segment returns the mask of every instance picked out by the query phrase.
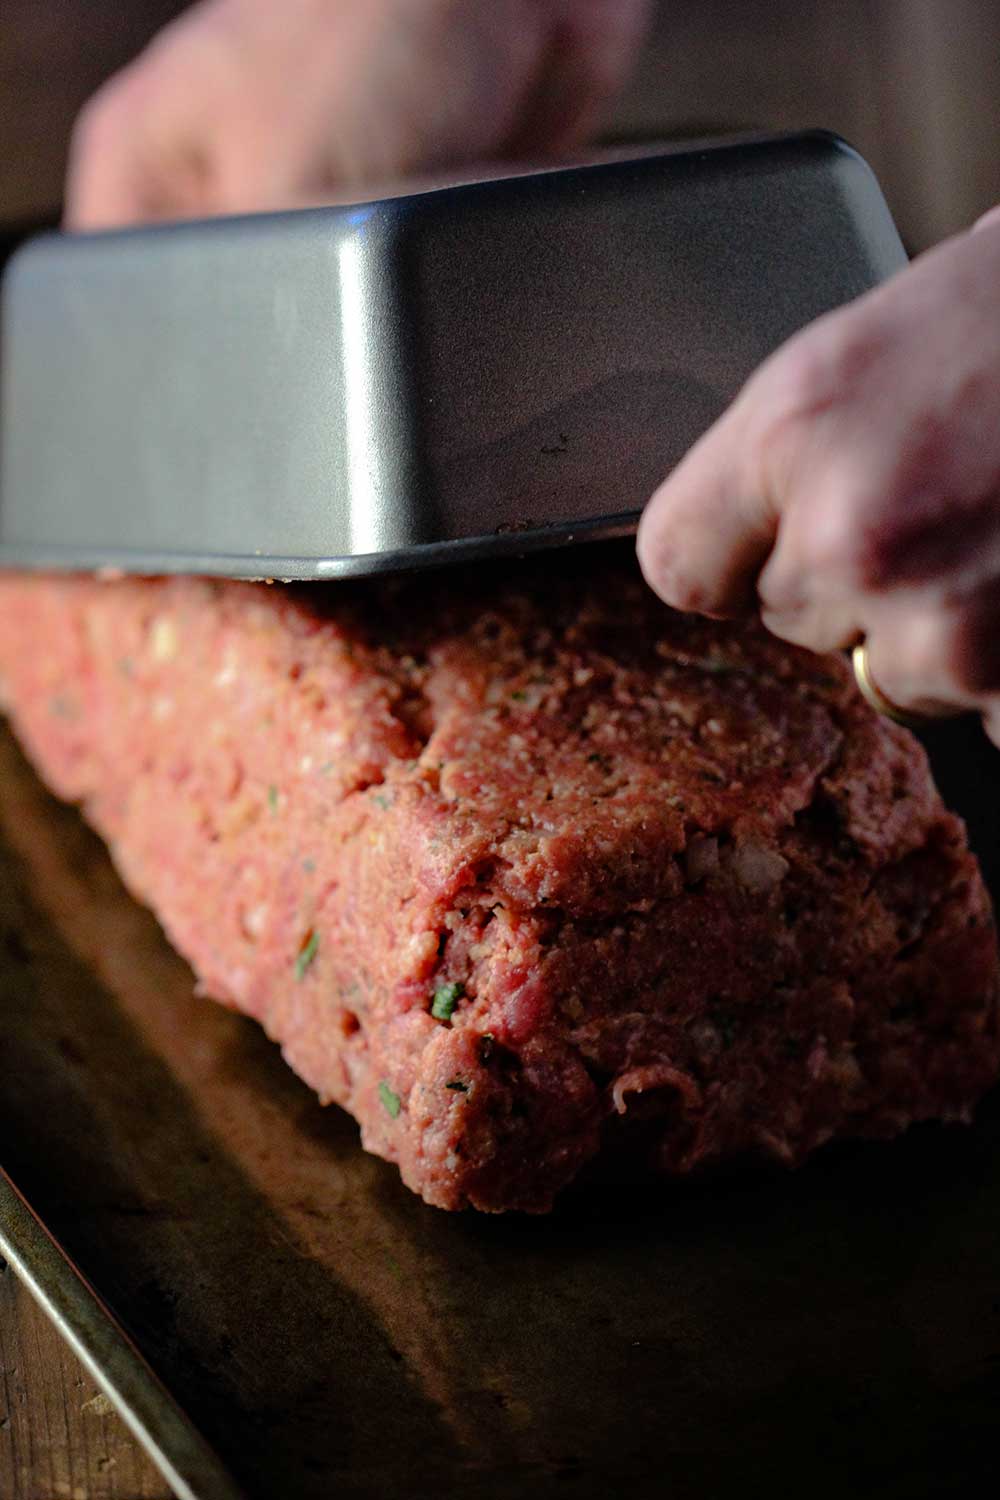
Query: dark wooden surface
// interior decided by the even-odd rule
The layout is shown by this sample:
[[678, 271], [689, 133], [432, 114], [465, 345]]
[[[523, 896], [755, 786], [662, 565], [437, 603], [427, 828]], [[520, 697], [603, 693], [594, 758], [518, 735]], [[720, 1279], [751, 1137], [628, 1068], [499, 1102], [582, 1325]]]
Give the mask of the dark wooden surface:
[[103, 1395], [10, 1270], [0, 1260], [0, 1497], [4, 1500], [169, 1500], [172, 1494]]

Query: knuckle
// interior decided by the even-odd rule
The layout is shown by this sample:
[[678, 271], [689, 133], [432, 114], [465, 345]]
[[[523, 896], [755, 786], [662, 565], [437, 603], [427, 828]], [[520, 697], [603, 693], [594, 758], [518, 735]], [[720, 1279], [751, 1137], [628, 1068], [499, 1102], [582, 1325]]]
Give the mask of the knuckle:
[[858, 506], [848, 486], [834, 486], [827, 502], [821, 508], [810, 550], [812, 566], [836, 577], [842, 585], [853, 588], [862, 583], [866, 570], [868, 549], [871, 539], [865, 528], [859, 524]]
[[890, 484], [882, 484], [863, 444], [851, 446], [846, 434], [817, 460], [806, 485], [798, 486], [806, 491], [796, 505], [800, 547], [810, 569], [832, 587], [862, 595], [878, 595], [896, 582], [899, 569], [901, 532], [910, 525], [906, 507], [901, 505], [899, 492]]
[[137, 84], [130, 70], [126, 70], [101, 87], [84, 105], [77, 118], [72, 131], [72, 148], [74, 155], [91, 155], [104, 152], [126, 137], [130, 123], [141, 110], [141, 84]]
[[880, 381], [882, 368], [892, 359], [894, 343], [891, 325], [868, 304], [861, 308], [856, 304], [828, 315], [819, 326], [825, 330], [827, 346], [826, 357], [832, 384], [831, 394], [837, 399], [852, 399], [874, 381]]
[[761, 374], [770, 384], [770, 398], [775, 409], [785, 421], [810, 413], [823, 404], [831, 386], [831, 370], [828, 350], [819, 325], [815, 325], [790, 339], [762, 369]]
[[870, 309], [852, 305], [824, 315], [788, 340], [762, 368], [771, 382], [776, 403], [788, 418], [809, 418], [840, 404], [852, 401], [889, 355], [892, 339], [884, 320]]
[[84, 104], [73, 126], [71, 137], [72, 154], [77, 157], [89, 155], [102, 148], [109, 134], [113, 119], [117, 114], [117, 106], [110, 91], [102, 90]]
[[758, 370], [745, 391], [756, 415], [756, 447], [781, 485], [817, 474], [824, 460], [835, 467], [839, 477], [857, 477], [856, 445], [867, 424], [869, 373], [885, 355], [886, 335], [881, 326], [851, 308], [826, 315], [792, 338]]
[[749, 413], [746, 453], [752, 468], [747, 478], [752, 489], [769, 498], [773, 509], [779, 513], [802, 508], [820, 528], [816, 546], [834, 548], [838, 555], [853, 542], [853, 516], [861, 509], [865, 474], [852, 446], [849, 422], [826, 420], [837, 400], [838, 379], [815, 328], [793, 340], [757, 373], [746, 389], [742, 402]]
[[831, 464], [831, 466], [804, 503], [798, 534], [801, 559], [800, 567], [814, 577], [818, 592], [826, 592], [825, 585], [833, 585], [838, 593], [863, 592], [871, 566], [871, 548], [877, 544], [877, 535], [866, 515], [868, 508], [865, 492], [849, 464]]

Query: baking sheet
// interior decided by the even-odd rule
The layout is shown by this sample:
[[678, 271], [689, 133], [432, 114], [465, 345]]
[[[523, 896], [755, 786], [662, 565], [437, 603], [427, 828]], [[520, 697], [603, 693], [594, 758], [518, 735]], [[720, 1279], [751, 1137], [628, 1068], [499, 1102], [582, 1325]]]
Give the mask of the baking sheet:
[[[993, 1093], [973, 1129], [922, 1127], [897, 1144], [834, 1147], [797, 1175], [741, 1174], [649, 1190], [620, 1184], [569, 1196], [551, 1218], [448, 1216], [413, 1198], [390, 1167], [360, 1152], [354, 1123], [338, 1109], [321, 1109], [254, 1025], [194, 996], [192, 978], [148, 914], [126, 896], [101, 846], [75, 814], [47, 797], [7, 736], [0, 737], [0, 1158], [251, 1497], [316, 1500], [345, 1496], [599, 1497], [629, 1490], [677, 1499], [780, 1494], [914, 1500], [967, 1493], [993, 1460], [1000, 1389], [1000, 1095]], [[968, 726], [936, 732], [936, 761], [948, 794], [970, 818], [995, 889], [1000, 838], [1000, 757]]]

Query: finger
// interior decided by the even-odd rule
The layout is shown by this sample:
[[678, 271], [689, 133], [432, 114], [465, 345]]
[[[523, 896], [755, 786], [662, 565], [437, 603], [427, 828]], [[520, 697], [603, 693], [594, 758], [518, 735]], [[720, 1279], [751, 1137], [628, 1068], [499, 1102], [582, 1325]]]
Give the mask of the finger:
[[647, 581], [666, 603], [677, 609], [721, 616], [736, 614], [755, 605], [754, 579], [773, 544], [778, 515], [746, 461], [754, 450], [751, 432], [752, 402], [742, 397], [689, 452], [653, 496], [641, 518], [637, 544], [638, 558]]
[[[785, 569], [788, 596], [765, 601], [783, 613], [796, 607], [800, 584], [808, 592], [810, 570], [827, 563], [826, 551], [840, 547], [844, 514], [841, 492], [857, 464], [858, 435], [844, 443], [842, 407], [851, 385], [852, 368], [869, 357], [868, 347], [878, 342], [871, 333], [858, 340], [856, 304], [822, 317], [788, 341], [757, 369], [727, 412], [694, 447], [654, 495], [639, 526], [639, 559], [649, 583], [673, 607], [720, 615], [734, 614], [757, 604], [756, 580], [776, 541], [781, 549], [794, 509], [802, 514], [791, 519], [792, 566]], [[798, 545], [802, 534], [810, 545]]]
[[218, 62], [227, 58], [228, 41], [216, 16], [218, 4], [203, 0], [162, 29], [137, 58], [107, 81], [85, 105], [74, 126], [70, 144], [64, 211], [66, 227], [77, 230], [102, 229], [199, 212], [206, 199], [206, 163], [197, 143], [210, 139], [205, 120], [226, 116]]
[[[133, 223], [200, 214], [225, 205], [213, 203], [216, 187], [210, 153], [212, 135], [203, 118], [204, 85], [194, 68], [178, 71], [164, 37], [158, 50], [152, 49], [114, 78], [88, 102], [77, 121], [71, 138], [64, 216], [67, 229], [84, 230], [112, 228]], [[211, 56], [202, 53], [201, 66]]]
[[127, 116], [127, 103], [116, 80], [90, 101], [77, 120], [71, 137], [64, 207], [65, 228], [76, 231], [103, 229], [138, 221], [144, 217], [144, 207], [135, 174], [129, 168], [129, 156], [136, 146], [136, 138]]
[[[715, 444], [719, 472], [706, 478], [707, 493], [717, 498], [728, 483], [736, 517], [740, 493], [763, 496], [758, 516], [779, 521], [774, 547], [758, 583], [764, 609], [775, 615], [792, 615], [813, 602], [834, 605], [869, 594], [933, 582], [946, 576], [953, 592], [996, 574], [1000, 560], [1000, 510], [997, 493], [995, 397], [1000, 348], [995, 289], [1000, 255], [981, 235], [963, 237], [933, 252], [857, 302], [818, 321], [777, 352], [749, 382], [738, 402], [750, 415], [738, 437], [747, 445], [743, 456]], [[733, 556], [713, 561], [715, 588], [756, 559], [745, 521], [735, 529]], [[743, 575], [736, 585], [746, 593], [751, 580]]]
[[848, 649], [866, 636], [858, 600], [846, 599], [839, 602], [809, 603], [796, 610], [785, 613], [761, 608], [760, 615], [762, 622], [771, 633], [791, 643], [819, 653]]
[[927, 715], [976, 709], [984, 711], [1000, 692], [1000, 593], [993, 587], [957, 604], [936, 607], [919, 598], [882, 604], [870, 614], [866, 630], [870, 674], [880, 690], [896, 705], [909, 712]]

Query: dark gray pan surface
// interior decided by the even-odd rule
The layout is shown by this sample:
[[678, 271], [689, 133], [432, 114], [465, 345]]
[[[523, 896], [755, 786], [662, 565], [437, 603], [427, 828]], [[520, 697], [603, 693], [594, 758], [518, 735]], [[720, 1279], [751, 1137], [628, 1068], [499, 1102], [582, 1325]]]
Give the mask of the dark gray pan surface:
[[762, 358], [811, 318], [863, 292], [906, 261], [875, 177], [859, 156], [832, 136], [815, 134], [673, 150], [660, 156], [488, 182], [363, 205], [39, 241], [14, 256], [4, 283], [0, 437], [0, 563], [310, 578], [450, 561], [630, 531], [651, 489], [721, 411]]

